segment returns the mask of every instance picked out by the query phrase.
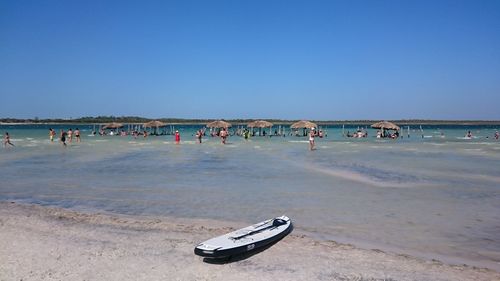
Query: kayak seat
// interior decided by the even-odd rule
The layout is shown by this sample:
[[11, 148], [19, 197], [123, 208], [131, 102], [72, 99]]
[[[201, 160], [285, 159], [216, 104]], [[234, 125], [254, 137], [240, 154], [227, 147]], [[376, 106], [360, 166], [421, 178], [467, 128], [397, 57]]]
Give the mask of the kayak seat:
[[287, 222], [286, 221], [282, 219], [276, 218], [275, 220], [274, 218], [272, 225], [275, 227], [282, 226], [280, 225], [285, 225]]

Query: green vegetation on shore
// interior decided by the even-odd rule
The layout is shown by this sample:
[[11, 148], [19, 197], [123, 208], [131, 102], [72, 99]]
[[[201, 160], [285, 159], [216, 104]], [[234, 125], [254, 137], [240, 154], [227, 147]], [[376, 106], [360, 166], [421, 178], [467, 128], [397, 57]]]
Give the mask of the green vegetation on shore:
[[[133, 116], [98, 116], [96, 117], [84, 117], [73, 119], [64, 119], [60, 118], [44, 119], [35, 118], [31, 119], [7, 118], [0, 118], [0, 123], [33, 124], [44, 124], [51, 123], [55, 124], [59, 123], [70, 124], [99, 124], [112, 122], [129, 123], [144, 123], [155, 119]], [[401, 125], [500, 125], [500, 120], [432, 120], [410, 119], [406, 120], [386, 120]], [[369, 125], [381, 120], [310, 120], [321, 125], [348, 125], [352, 124], [359, 125]], [[193, 119], [171, 118], [159, 118], [160, 121], [172, 124], [205, 124], [216, 119]], [[246, 124], [256, 119], [227, 119], [227, 121], [233, 124]], [[278, 124], [290, 124], [299, 120], [265, 119], [267, 121]]]

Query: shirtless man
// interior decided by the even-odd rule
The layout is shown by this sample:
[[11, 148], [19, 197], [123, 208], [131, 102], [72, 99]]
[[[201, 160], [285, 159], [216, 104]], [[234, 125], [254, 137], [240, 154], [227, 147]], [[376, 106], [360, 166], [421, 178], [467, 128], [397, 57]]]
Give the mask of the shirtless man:
[[65, 129], [62, 129], [60, 135], [60, 140], [65, 147], [66, 145], [66, 139], [67, 133], [63, 130]]
[[224, 128], [220, 131], [220, 135], [222, 143], [223, 144], [227, 143], [226, 142], [226, 141], [228, 134], [227, 130]]
[[201, 129], [197, 131], [196, 136], [197, 138], [199, 143], [201, 144], [202, 142], [203, 131]]
[[54, 137], [53, 130], [52, 128], [49, 128], [49, 138], [52, 143], [54, 141]]

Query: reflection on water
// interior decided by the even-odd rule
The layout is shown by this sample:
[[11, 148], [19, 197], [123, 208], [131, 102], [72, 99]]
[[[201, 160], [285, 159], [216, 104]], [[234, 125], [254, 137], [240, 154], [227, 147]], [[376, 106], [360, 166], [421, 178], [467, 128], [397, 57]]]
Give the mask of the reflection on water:
[[[165, 136], [134, 139], [130, 137], [84, 137], [81, 144], [73, 143], [66, 148], [57, 143], [49, 143], [45, 129], [21, 129], [12, 126], [9, 130], [17, 147], [0, 149], [0, 200], [13, 200], [80, 209], [135, 214], [206, 218], [252, 222], [283, 214], [293, 217], [298, 229], [322, 239], [332, 239], [417, 254], [428, 257], [439, 257], [497, 268], [500, 259], [500, 178], [498, 171], [500, 156], [500, 143], [490, 137], [467, 140], [459, 139], [464, 131], [460, 129], [443, 129], [435, 132], [443, 133], [445, 138], [425, 138], [414, 136], [400, 140], [347, 139], [341, 138], [341, 129], [329, 129], [327, 138], [317, 140], [317, 151], [309, 151], [306, 138], [291, 137], [253, 138], [247, 141], [237, 137], [230, 137], [228, 145], [222, 145], [218, 138], [205, 138], [201, 145], [195, 142], [193, 135], [197, 127], [181, 127], [182, 140], [180, 145], [174, 145], [173, 136]], [[479, 133], [484, 136], [493, 134], [495, 130], [482, 128]]]

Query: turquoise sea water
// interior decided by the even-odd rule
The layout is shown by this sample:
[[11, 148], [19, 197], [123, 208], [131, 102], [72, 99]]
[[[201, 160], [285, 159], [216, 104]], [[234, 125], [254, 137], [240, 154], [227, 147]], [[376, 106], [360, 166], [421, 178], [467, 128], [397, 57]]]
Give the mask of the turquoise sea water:
[[[175, 144], [172, 135], [147, 137], [89, 136], [93, 125], [79, 125], [82, 135], [82, 143], [72, 143], [65, 147], [56, 142], [50, 143], [48, 136], [48, 125], [30, 126], [2, 125], [0, 132], [8, 131], [16, 147], [0, 148], [0, 200], [37, 203], [90, 211], [105, 211], [129, 214], [205, 218], [252, 223], [273, 216], [285, 214], [294, 220], [297, 230], [321, 239], [331, 239], [370, 248], [377, 248], [458, 263], [464, 263], [500, 269], [500, 142], [493, 138], [496, 127], [430, 126], [410, 129], [409, 139], [405, 127], [403, 140], [375, 139], [376, 131], [369, 129], [369, 137], [362, 139], [344, 138], [340, 127], [323, 127], [329, 136], [317, 140], [317, 150], [309, 151], [306, 137], [254, 137], [248, 140], [232, 135], [224, 146], [218, 138], [205, 137], [202, 144], [197, 143], [193, 134], [200, 126], [178, 126], [182, 138], [180, 146]], [[474, 139], [463, 139], [468, 130], [472, 131]], [[56, 130], [76, 127], [72, 125], [57, 125]], [[355, 125], [344, 129], [353, 132]]]

